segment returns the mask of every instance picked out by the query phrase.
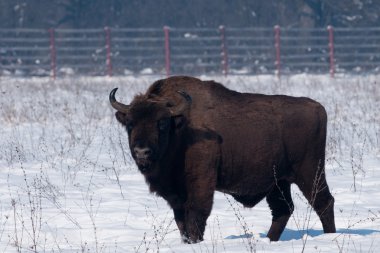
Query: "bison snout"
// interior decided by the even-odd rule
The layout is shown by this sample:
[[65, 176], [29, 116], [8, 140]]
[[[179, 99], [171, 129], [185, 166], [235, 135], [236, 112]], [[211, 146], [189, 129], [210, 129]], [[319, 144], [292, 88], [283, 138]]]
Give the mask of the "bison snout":
[[150, 148], [144, 147], [145, 148], [138, 147], [136, 147], [133, 149], [136, 159], [148, 159], [152, 153], [152, 150]]
[[152, 166], [152, 158], [153, 154], [152, 149], [151, 149], [147, 147], [142, 147], [138, 146], [133, 148], [134, 158], [137, 165], [139, 169], [142, 173], [146, 173], [149, 172]]

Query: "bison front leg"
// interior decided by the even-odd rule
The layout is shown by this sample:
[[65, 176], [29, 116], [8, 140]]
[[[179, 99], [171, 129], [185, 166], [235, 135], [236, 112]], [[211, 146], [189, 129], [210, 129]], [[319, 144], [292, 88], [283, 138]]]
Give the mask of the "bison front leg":
[[182, 238], [184, 238], [186, 237], [185, 226], [185, 212], [183, 208], [176, 208], [178, 209], [173, 209], [174, 214], [174, 218], [181, 235]]
[[[207, 208], [208, 212], [204, 213], [205, 208], [200, 208], [193, 205], [192, 207], [186, 205], [186, 208], [177, 208], [173, 209], [175, 221], [180, 232], [181, 237], [184, 243], [195, 243], [203, 240], [203, 235], [206, 224], [207, 219], [212, 208]], [[212, 207], [212, 202], [211, 205]]]
[[207, 218], [209, 217], [211, 211], [212, 205], [212, 196], [211, 199], [205, 200], [204, 198], [202, 205], [194, 202], [193, 203], [189, 203], [186, 209], [185, 214], [185, 232], [183, 236], [184, 242], [189, 243], [195, 243], [203, 241], [203, 235], [205, 230]]
[[213, 197], [216, 185], [218, 157], [218, 150], [214, 143], [207, 142], [209, 143], [198, 143], [193, 145], [186, 155], [185, 169], [186, 177], [187, 200], [184, 206], [185, 208], [185, 226], [184, 241], [188, 243], [196, 243], [203, 240], [203, 236], [205, 229], [207, 219], [210, 215], [213, 203]]

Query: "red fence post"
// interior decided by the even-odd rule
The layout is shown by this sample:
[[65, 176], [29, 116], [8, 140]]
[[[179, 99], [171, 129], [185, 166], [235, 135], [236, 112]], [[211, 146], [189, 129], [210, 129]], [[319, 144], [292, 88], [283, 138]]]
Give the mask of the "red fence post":
[[112, 67], [111, 50], [111, 32], [109, 27], [105, 27], [104, 30], [105, 30], [106, 42], [106, 58], [107, 74], [108, 76], [112, 76]]
[[226, 42], [225, 28], [224, 26], [220, 26], [219, 29], [221, 37], [221, 47], [222, 53], [221, 51], [222, 61], [222, 71], [225, 76], [227, 76], [228, 72], [228, 58]]
[[330, 67], [330, 76], [333, 77], [334, 77], [335, 73], [335, 65], [334, 60], [335, 62], [334, 51], [334, 31], [332, 26], [328, 26], [327, 28], [329, 35], [329, 45], [328, 43], [329, 49]]
[[168, 26], [164, 26], [164, 30], [165, 40], [165, 63], [166, 75], [169, 76], [170, 76], [170, 70], [171, 65], [170, 58], [170, 37], [169, 32], [170, 28]]
[[49, 30], [50, 40], [50, 57], [51, 63], [50, 61], [51, 69], [51, 76], [55, 81], [56, 77], [56, 54], [55, 37], [55, 32], [54, 28], [50, 28]]
[[275, 62], [276, 70], [276, 75], [279, 76], [280, 76], [281, 66], [281, 59], [280, 42], [280, 26], [276, 25], [275, 27], [274, 25], [275, 40], [275, 44], [276, 58]]

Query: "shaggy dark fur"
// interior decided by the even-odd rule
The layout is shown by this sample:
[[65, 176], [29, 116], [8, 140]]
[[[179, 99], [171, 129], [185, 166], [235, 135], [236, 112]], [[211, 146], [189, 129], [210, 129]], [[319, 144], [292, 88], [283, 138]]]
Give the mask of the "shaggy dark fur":
[[[318, 214], [326, 233], [335, 232], [334, 215], [334, 199], [330, 193], [325, 177], [324, 169], [327, 115], [323, 106], [309, 98], [240, 93], [228, 89], [213, 81], [203, 81], [190, 77], [172, 77], [167, 79], [155, 81], [144, 95], [137, 96], [126, 110], [116, 112], [117, 120], [127, 127], [131, 152], [140, 170], [144, 175], [151, 191], [163, 197], [174, 211], [174, 217], [184, 241], [190, 243], [202, 241], [207, 219], [212, 209], [214, 190], [230, 194], [246, 207], [253, 207], [265, 197], [272, 212], [273, 219], [268, 234], [270, 240], [275, 241], [279, 239], [294, 208], [290, 192], [290, 184], [295, 183]], [[173, 114], [172, 109], [184, 104], [190, 104], [179, 114]], [[186, 99], [177, 91], [183, 91], [191, 97]]]

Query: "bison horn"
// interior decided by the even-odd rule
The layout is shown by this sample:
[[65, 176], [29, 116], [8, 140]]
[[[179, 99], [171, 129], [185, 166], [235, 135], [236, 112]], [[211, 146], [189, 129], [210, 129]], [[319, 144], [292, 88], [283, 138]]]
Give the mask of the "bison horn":
[[109, 97], [109, 101], [110, 101], [112, 107], [118, 111], [125, 113], [127, 113], [129, 109], [129, 105], [126, 105], [119, 102], [115, 99], [115, 94], [118, 89], [119, 88], [114, 88], [110, 93]]
[[177, 106], [170, 109], [172, 116], [177, 116], [183, 114], [190, 106], [192, 102], [192, 99], [186, 92], [182, 91], [177, 91], [184, 99], [182, 103], [181, 103]]

